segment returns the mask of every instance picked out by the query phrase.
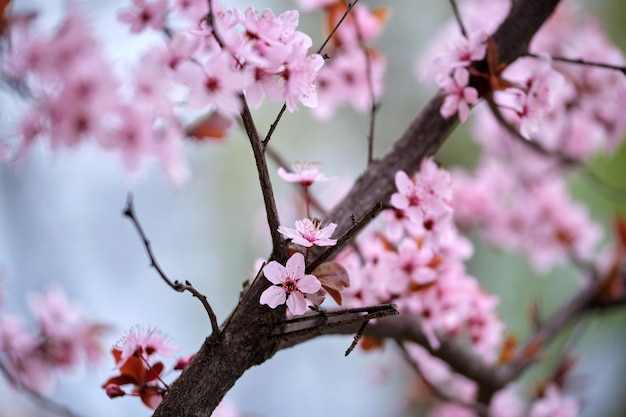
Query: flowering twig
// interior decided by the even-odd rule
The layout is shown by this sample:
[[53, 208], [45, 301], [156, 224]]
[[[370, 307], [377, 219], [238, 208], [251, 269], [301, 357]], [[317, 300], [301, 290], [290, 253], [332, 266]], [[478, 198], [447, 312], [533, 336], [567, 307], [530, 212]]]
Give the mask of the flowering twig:
[[[327, 37], [323, 43], [316, 52], [317, 54], [321, 54], [326, 46], [333, 36], [339, 27], [351, 11], [354, 6], [360, 0], [356, 0], [352, 3], [349, 3], [346, 10], [341, 18]], [[284, 103], [279, 112], [273, 123], [271, 123], [270, 128], [263, 142], [263, 146], [264, 152], [272, 136], [286, 109], [286, 103]]]
[[459, 11], [458, 6], [456, 0], [450, 0], [450, 4], [451, 6], [456, 20], [462, 35], [466, 38], [468, 37], [468, 34]]
[[356, 347], [363, 334], [366, 327], [369, 323], [369, 320], [367, 320], [362, 323], [359, 329], [355, 335], [351, 344], [345, 352], [344, 356], [348, 356]]
[[308, 265], [306, 270], [308, 274], [314, 270], [326, 260], [339, 251], [347, 244], [352, 241], [353, 237], [372, 221], [382, 210], [383, 204], [379, 202], [372, 207], [341, 236], [337, 240], [336, 245], [330, 247], [320, 254]]
[[[265, 149], [267, 156], [272, 160], [280, 167], [284, 167], [286, 170], [289, 165], [288, 163], [277, 150], [270, 146]], [[303, 197], [308, 198], [308, 203], [319, 212], [322, 218], [326, 216], [326, 211], [319, 201], [312, 196], [308, 191], [308, 189], [300, 186], [296, 188], [298, 188], [304, 192], [305, 196]]]
[[498, 122], [511, 134], [514, 139], [540, 154], [544, 156], [556, 159], [565, 166], [575, 166], [580, 168], [588, 180], [596, 185], [600, 186], [614, 201], [623, 203], [626, 202], [626, 194], [625, 190], [614, 187], [604, 181], [587, 166], [581, 161], [570, 157], [560, 152], [548, 150], [537, 141], [527, 139], [506, 119], [491, 96], [487, 96], [486, 99], [492, 113]]
[[[581, 59], [575, 59], [557, 56], [551, 56], [551, 60], [566, 63], [578, 65], [589, 66], [619, 71], [626, 75], [626, 66], [613, 65], [605, 63], [588, 61]], [[529, 52], [527, 52], [524, 56], [533, 58], [542, 59], [542, 56]]]
[[2, 361], [0, 361], [0, 372], [8, 381], [15, 388], [24, 393], [34, 403], [40, 408], [54, 414], [64, 417], [77, 417], [79, 416], [67, 407], [43, 396], [26, 385], [21, 383], [19, 379], [10, 374], [10, 373]]
[[[357, 18], [355, 16], [354, 23], [357, 37], [359, 45], [363, 52], [365, 60], [365, 68], [368, 87], [368, 91], [370, 98], [371, 105], [369, 117], [369, 130], [367, 136], [368, 149], [367, 154], [367, 160], [368, 166], [373, 160], [373, 147], [375, 130], [376, 114], [379, 108], [379, 104], [376, 101], [374, 90], [373, 78], [371, 61], [369, 52], [365, 42], [360, 24]], [[356, 2], [353, 4], [347, 3], [348, 8], [353, 7]]]
[[403, 357], [407, 363], [433, 392], [438, 398], [446, 402], [453, 403], [477, 412], [482, 417], [488, 416], [488, 407], [484, 404], [479, 402], [471, 403], [462, 400], [449, 394], [436, 384], [430, 381], [424, 373], [418, 363], [411, 356], [403, 342], [397, 339], [395, 341]]
[[154, 268], [158, 274], [168, 286], [178, 292], [183, 292], [187, 291], [200, 300], [208, 315], [211, 323], [212, 331], [215, 335], [219, 335], [220, 331], [216, 316], [205, 295], [201, 294], [187, 279], [183, 284], [177, 280], [173, 281], [169, 279], [156, 260], [151, 248], [151, 243], [147, 238], [145, 233], [135, 214], [134, 209], [132, 195], [129, 193], [126, 207], [123, 212], [124, 216], [128, 217], [133, 224], [143, 243], [147, 254], [150, 260], [150, 266]]

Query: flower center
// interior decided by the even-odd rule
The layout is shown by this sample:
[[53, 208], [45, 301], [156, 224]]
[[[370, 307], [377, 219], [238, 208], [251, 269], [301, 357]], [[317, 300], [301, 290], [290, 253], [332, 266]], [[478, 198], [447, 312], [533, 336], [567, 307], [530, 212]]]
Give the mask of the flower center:
[[297, 284], [295, 280], [288, 278], [290, 279], [285, 280], [282, 285], [283, 288], [287, 294], [291, 294], [297, 290]]

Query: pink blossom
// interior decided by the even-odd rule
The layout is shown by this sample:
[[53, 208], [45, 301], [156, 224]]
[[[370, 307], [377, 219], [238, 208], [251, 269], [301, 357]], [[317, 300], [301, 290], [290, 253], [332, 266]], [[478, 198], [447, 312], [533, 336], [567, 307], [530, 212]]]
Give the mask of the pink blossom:
[[141, 357], [147, 360], [154, 355], [159, 355], [167, 357], [171, 357], [178, 348], [167, 343], [167, 338], [155, 327], [144, 331], [141, 327], [137, 326], [130, 329], [123, 338], [116, 344], [115, 348], [121, 351], [121, 356], [119, 362], [115, 364], [119, 370], [129, 357], [136, 356]]
[[301, 163], [296, 163], [292, 164], [292, 170], [295, 172], [287, 172], [284, 168], [280, 167], [278, 171], [279, 176], [284, 180], [290, 182], [299, 182], [303, 187], [307, 188], [317, 181], [325, 181], [334, 180], [336, 177], [328, 177], [319, 171], [320, 164], [307, 162]]
[[179, 14], [186, 18], [195, 24], [205, 18], [208, 12], [208, 2], [204, 0], [174, 0], [174, 11]]
[[168, 2], [167, 0], [155, 0], [151, 2], [147, 0], [133, 0], [133, 6], [123, 9], [118, 12], [118, 19], [123, 22], [129, 24], [132, 33], [139, 33], [149, 27], [155, 30], [162, 30], [165, 26], [165, 18]]
[[318, 104], [312, 111], [315, 117], [322, 120], [329, 119], [335, 112], [338, 106], [349, 104], [356, 110], [360, 112], [370, 111], [372, 103], [371, 89], [375, 100], [380, 98], [384, 90], [384, 74], [386, 66], [386, 61], [383, 55], [374, 51], [368, 51], [368, 55], [371, 72], [371, 87], [368, 79], [366, 58], [362, 49], [357, 48], [353, 49], [340, 49], [327, 61], [320, 71], [316, 80]]
[[487, 34], [481, 30], [477, 30], [469, 34], [469, 38], [461, 37], [455, 39], [457, 40], [450, 45], [450, 51], [437, 57], [434, 62], [437, 65], [443, 66], [447, 69], [451, 69], [459, 67], [468, 67], [474, 61], [479, 61], [485, 58], [487, 46], [486, 42], [487, 38]]
[[445, 98], [440, 111], [441, 117], [448, 118], [458, 113], [459, 119], [463, 124], [469, 116], [469, 105], [478, 103], [478, 93], [475, 88], [468, 86], [469, 80], [469, 72], [464, 68], [460, 67], [455, 68], [451, 76], [447, 74], [439, 76], [436, 81], [438, 85], [442, 88]]
[[296, 228], [293, 229], [282, 226], [278, 227], [279, 232], [287, 237], [287, 238], [292, 239], [292, 243], [300, 245], [309, 248], [315, 245], [318, 246], [334, 246], [338, 240], [330, 238], [337, 225], [334, 222], [322, 228], [320, 221], [313, 221], [308, 218], [303, 219], [295, 222]]
[[190, 61], [184, 61], [178, 65], [177, 74], [180, 81], [191, 87], [188, 99], [190, 107], [202, 108], [210, 104], [214, 106], [216, 110], [225, 115], [233, 116], [238, 114], [242, 105], [240, 95], [247, 85], [252, 81], [249, 73], [241, 70], [236, 70], [231, 67], [231, 55], [224, 50], [213, 54], [202, 66]]
[[545, 390], [545, 395], [534, 402], [529, 413], [529, 417], [574, 417], [578, 416], [579, 410], [579, 403], [573, 398], [564, 396], [555, 385], [551, 385]]
[[300, 8], [305, 11], [308, 11], [329, 6], [337, 2], [337, 0], [296, 0]]
[[305, 274], [305, 261], [304, 256], [300, 253], [294, 253], [284, 266], [275, 261], [268, 263], [263, 270], [265, 277], [273, 284], [261, 294], [260, 301], [261, 304], [266, 304], [273, 309], [286, 302], [287, 308], [291, 314], [300, 315], [306, 312], [307, 308], [307, 300], [305, 294], [316, 294], [321, 288], [321, 282], [313, 275]]

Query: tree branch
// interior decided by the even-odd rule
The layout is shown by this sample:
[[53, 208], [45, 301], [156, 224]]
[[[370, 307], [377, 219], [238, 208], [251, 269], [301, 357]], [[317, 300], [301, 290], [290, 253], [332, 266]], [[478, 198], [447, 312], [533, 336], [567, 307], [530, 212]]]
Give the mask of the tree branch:
[[157, 262], [152, 250], [151, 244], [135, 214], [133, 203], [132, 194], [128, 194], [127, 205], [123, 212], [124, 216], [128, 217], [133, 224], [142, 241], [150, 261], [150, 266], [154, 268], [158, 274], [168, 286], [178, 292], [183, 292], [187, 291], [200, 300], [206, 311], [210, 320], [213, 334], [219, 335], [219, 326], [216, 315], [209, 303], [206, 296], [201, 293], [186, 280], [184, 284], [176, 280], [172, 282]]
[[[268, 337], [267, 324], [278, 321], [284, 316], [284, 308], [270, 309], [259, 304], [260, 294], [268, 285], [258, 278], [243, 295], [242, 299], [222, 328], [222, 338], [209, 337], [186, 369], [172, 386], [169, 393], [155, 412], [154, 417], [177, 417], [209, 415], [245, 370], [268, 359], [281, 348], [280, 344]], [[411, 173], [416, 170], [424, 157], [434, 154], [448, 136], [456, 122], [455, 118], [444, 119], [438, 114], [443, 98], [437, 94], [425, 107], [382, 160], [373, 162], [359, 178], [350, 192], [330, 213], [327, 220], [338, 224], [337, 233], [344, 234], [352, 225], [351, 214], [360, 219], [378, 201], [387, 201], [395, 189], [393, 178], [396, 171], [403, 170]], [[498, 47], [503, 62], [511, 62], [526, 52], [529, 43], [535, 33], [556, 7], [558, 0], [527, 0], [515, 1], [509, 15], [493, 37]], [[477, 381], [484, 380], [491, 383], [503, 381], [503, 376], [491, 376], [492, 370], [473, 358], [457, 344], [442, 341], [442, 346], [434, 353], [448, 358], [453, 369], [466, 369], [464, 374]], [[366, 327], [365, 333], [389, 334], [397, 325], [407, 326], [426, 344], [425, 336], [415, 328], [420, 325], [415, 320], [409, 321], [403, 315], [396, 319], [382, 318]], [[257, 161], [257, 149], [263, 144], [258, 140], [251, 140]], [[360, 323], [355, 323], [351, 329], [351, 334], [357, 333]], [[486, 369], [489, 373], [488, 377], [482, 374]]]

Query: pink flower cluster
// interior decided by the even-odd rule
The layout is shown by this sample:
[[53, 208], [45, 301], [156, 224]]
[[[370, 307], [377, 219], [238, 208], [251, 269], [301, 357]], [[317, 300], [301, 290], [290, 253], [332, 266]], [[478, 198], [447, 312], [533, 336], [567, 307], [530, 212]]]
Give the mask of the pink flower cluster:
[[537, 176], [522, 182], [516, 176], [515, 167], [492, 159], [484, 159], [472, 174], [460, 172], [455, 173], [455, 182], [458, 186], [454, 202], [457, 218], [461, 224], [478, 226], [487, 240], [499, 247], [520, 252], [527, 256], [537, 271], [545, 273], [558, 264], [565, 264], [573, 260], [585, 262], [594, 259], [595, 248], [601, 237], [601, 227], [591, 219], [585, 206], [572, 200], [562, 178], [545, 173], [543, 177]]
[[[258, 107], [265, 97], [273, 101], [285, 101], [288, 111], [294, 111], [299, 103], [311, 107], [317, 105], [316, 78], [324, 60], [319, 54], [308, 54], [313, 41], [297, 29], [299, 12], [289, 11], [276, 16], [268, 8], [259, 14], [249, 7], [246, 11], [216, 9], [212, 28], [206, 24], [207, 1], [177, 1], [173, 9], [169, 10], [167, 1], [134, 0], [131, 6], [119, 12], [118, 17], [136, 33], [149, 28], [160, 30], [169, 35], [166, 45], [160, 43], [143, 54], [136, 68], [121, 82], [113, 72], [83, 13], [76, 5], [70, 3], [65, 21], [50, 35], [45, 35], [32, 21], [20, 21], [11, 26], [12, 47], [0, 62], [0, 72], [26, 88], [37, 100], [21, 120], [17, 159], [21, 158], [36, 140], [47, 140], [52, 148], [73, 147], [90, 139], [102, 148], [120, 151], [129, 172], [136, 172], [145, 156], [158, 160], [173, 183], [180, 184], [190, 175], [182, 152], [182, 140], [186, 134], [184, 126], [190, 111], [213, 112], [229, 117], [237, 115], [242, 108], [242, 95], [246, 96], [252, 107]], [[180, 28], [167, 26], [169, 20], [186, 23]], [[6, 154], [7, 144], [3, 143], [1, 151]]]
[[[114, 398], [130, 395], [139, 397], [146, 406], [152, 409], [156, 409], [169, 389], [168, 385], [164, 382], [165, 372], [165, 365], [159, 360], [159, 356], [166, 357], [172, 357], [177, 348], [169, 344], [166, 337], [156, 328], [144, 329], [137, 326], [128, 331], [124, 338], [115, 345], [111, 352], [115, 361], [115, 367], [120, 374], [108, 379], [102, 386], [109, 397]], [[174, 366], [172, 371], [183, 371], [193, 358], [194, 354], [179, 358]], [[132, 388], [130, 392], [125, 391], [123, 387], [130, 384]]]
[[467, 37], [455, 38], [448, 51], [434, 59], [435, 64], [443, 68], [436, 77], [436, 81], [445, 97], [440, 112], [443, 117], [448, 118], [458, 113], [459, 120], [464, 123], [469, 115], [469, 106], [478, 103], [478, 91], [473, 87], [469, 86], [470, 78], [469, 68], [474, 61], [480, 61], [485, 57], [487, 48], [486, 43], [487, 35], [481, 30], [477, 30]]
[[[354, 6], [331, 39], [332, 47], [327, 53], [329, 57], [320, 72], [316, 81], [318, 93], [318, 105], [311, 110], [316, 117], [324, 120], [332, 117], [338, 107], [348, 104], [358, 111], [362, 112], [369, 111], [372, 106], [372, 96], [376, 101], [381, 97], [384, 87], [383, 83], [386, 61], [382, 53], [367, 45], [381, 34], [389, 12], [383, 8], [371, 10], [366, 6], [360, 3]], [[319, 1], [297, 0], [303, 10], [324, 9], [326, 21], [326, 28], [329, 34], [345, 13], [347, 6], [343, 0], [325, 0]]]
[[467, 335], [474, 350], [487, 360], [492, 361], [495, 357], [494, 349], [501, 343], [503, 327], [496, 313], [497, 299], [484, 291], [473, 277], [467, 274], [463, 262], [472, 255], [472, 244], [459, 234], [452, 220], [452, 207], [453, 189], [449, 174], [438, 167], [432, 159], [425, 159], [422, 164], [420, 172], [412, 177], [403, 172], [396, 173], [396, 185], [399, 191], [390, 198], [393, 208], [383, 213], [387, 226], [384, 231], [370, 234], [359, 242], [360, 256], [352, 252], [345, 253], [341, 261], [348, 270], [353, 283], [344, 293], [349, 304], [362, 305], [391, 302], [396, 303], [401, 311], [417, 316], [432, 346], [437, 348], [439, 336]]
[[19, 150], [16, 157], [19, 162], [36, 140], [47, 140], [52, 149], [66, 147], [71, 148], [90, 140], [101, 148], [121, 153], [126, 167], [131, 173], [136, 172], [143, 157], [154, 158], [163, 165], [171, 181], [178, 184], [188, 177], [186, 164], [181, 155], [183, 131], [165, 97], [170, 87], [160, 79], [159, 72], [146, 63], [133, 75], [129, 95], [124, 96], [120, 90], [121, 84], [104, 56], [100, 45], [80, 8], [70, 2], [65, 19], [52, 34], [45, 34], [35, 25], [35, 21], [19, 21], [11, 27], [13, 47], [0, 64], [2, 72], [22, 83], [36, 100], [23, 117], [20, 126]]
[[70, 302], [60, 289], [50, 289], [43, 295], [34, 295], [29, 298], [29, 305], [35, 319], [36, 329], [32, 330], [25, 327], [21, 317], [5, 313], [0, 313], [0, 362], [8, 374], [9, 382], [17, 389], [24, 387], [40, 395], [49, 393], [54, 387], [57, 373], [75, 370], [81, 363], [94, 364], [102, 357], [100, 338], [105, 329], [103, 325], [86, 320], [78, 307]]
[[[306, 264], [306, 257], [299, 252], [294, 252], [284, 266], [273, 260], [263, 268], [264, 275], [273, 284], [261, 294], [260, 303], [273, 308], [286, 303], [288, 311], [295, 315], [301, 315], [307, 311], [307, 307], [320, 305], [324, 301], [327, 291], [341, 304], [340, 291], [349, 285], [349, 279], [344, 268], [334, 263], [326, 263], [321, 265], [314, 271], [320, 275], [305, 274]], [[316, 246], [324, 247], [336, 245], [337, 241], [331, 237], [337, 226], [334, 222], [322, 227], [321, 220], [306, 218], [296, 221], [294, 229], [279, 225], [278, 232], [290, 239], [291, 243], [305, 248], [307, 257], [311, 247]], [[310, 210], [309, 206], [308, 189], [315, 181], [326, 181], [332, 179], [320, 172], [316, 164], [294, 164], [292, 167], [295, 172], [288, 172], [281, 168], [277, 172], [285, 181], [299, 183], [304, 189], [306, 195], [307, 215]]]
[[[483, 147], [484, 153], [477, 166], [470, 173], [459, 171], [454, 174], [457, 188], [453, 204], [459, 224], [477, 226], [486, 239], [497, 246], [520, 252], [528, 257], [537, 271], [546, 272], [556, 265], [572, 261], [592, 261], [602, 231], [590, 217], [585, 208], [570, 197], [563, 179], [563, 165], [559, 159], [565, 157], [583, 162], [598, 152], [609, 152], [618, 146], [626, 129], [626, 121], [617, 110], [626, 106], [626, 80], [620, 72], [604, 68], [559, 62], [550, 57], [556, 56], [624, 66], [625, 59], [616, 47], [609, 42], [596, 20], [579, 10], [570, 2], [563, 2], [549, 21], [534, 38], [530, 49], [538, 56], [522, 58], [507, 66], [500, 76], [500, 90], [494, 92], [494, 99], [505, 119], [530, 143], [556, 155], [544, 155], [526, 144], [498, 122], [487, 106], [477, 106], [472, 131], [477, 142]], [[500, 18], [505, 16], [508, 6], [496, 0], [470, 0], [460, 4], [466, 28], [472, 33], [492, 33]], [[441, 49], [445, 40], [456, 42], [454, 52], [433, 59], [432, 69], [445, 63], [454, 76], [460, 65], [473, 59], [471, 51], [480, 49], [472, 39], [462, 41], [459, 48], [457, 22], [451, 22], [449, 27], [434, 44], [434, 49]], [[494, 11], [495, 23], [490, 14], [475, 12], [488, 9]], [[466, 113], [466, 108], [457, 106], [460, 115]]]

